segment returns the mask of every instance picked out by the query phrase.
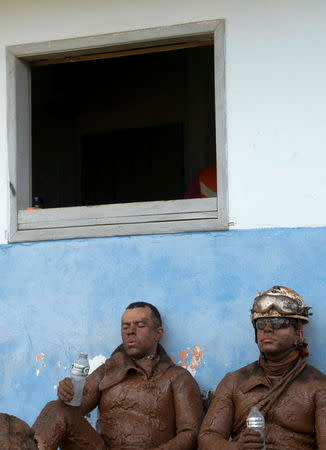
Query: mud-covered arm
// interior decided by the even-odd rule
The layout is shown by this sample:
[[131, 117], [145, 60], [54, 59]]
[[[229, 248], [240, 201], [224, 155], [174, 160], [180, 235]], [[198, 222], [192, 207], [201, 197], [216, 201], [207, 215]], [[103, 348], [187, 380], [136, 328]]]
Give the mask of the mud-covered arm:
[[156, 450], [192, 450], [197, 448], [197, 438], [202, 418], [202, 401], [199, 388], [195, 380], [189, 372], [183, 369], [178, 376], [173, 380], [172, 384], [174, 405], [176, 426], [176, 436], [166, 443], [159, 446]]
[[316, 392], [315, 397], [315, 428], [317, 447], [320, 450], [326, 450], [326, 387]]
[[81, 408], [83, 414], [86, 414], [93, 410], [99, 403], [100, 397], [99, 385], [104, 375], [105, 371], [105, 364], [103, 364], [95, 370], [92, 374], [88, 376], [85, 383]]
[[234, 442], [229, 442], [229, 438], [231, 434], [234, 417], [233, 390], [232, 374], [227, 374], [222, 380], [216, 389], [215, 394], [202, 424], [199, 435], [198, 446], [198, 450], [210, 450], [215, 448], [221, 450], [238, 449], [238, 444]]

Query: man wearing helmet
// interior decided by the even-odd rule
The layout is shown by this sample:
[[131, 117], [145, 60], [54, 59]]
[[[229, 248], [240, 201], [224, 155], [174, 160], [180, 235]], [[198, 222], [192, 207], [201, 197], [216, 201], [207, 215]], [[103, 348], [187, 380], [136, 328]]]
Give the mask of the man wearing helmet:
[[265, 444], [267, 450], [283, 450], [326, 449], [326, 376], [306, 362], [308, 354], [307, 346], [303, 338], [303, 324], [309, 322], [309, 307], [306, 307], [300, 295], [287, 287], [275, 286], [256, 297], [251, 311], [251, 319], [255, 330], [256, 342], [260, 351], [259, 360], [225, 376], [218, 386], [211, 404], [202, 425], [199, 437], [199, 450], [226, 449], [263, 449], [264, 441], [258, 432], [246, 428], [246, 419], [252, 407], [257, 405], [265, 419]]

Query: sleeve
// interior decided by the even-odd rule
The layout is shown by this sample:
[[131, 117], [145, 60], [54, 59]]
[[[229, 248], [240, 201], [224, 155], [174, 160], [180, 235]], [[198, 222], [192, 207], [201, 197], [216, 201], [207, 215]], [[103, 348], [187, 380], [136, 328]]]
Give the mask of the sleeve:
[[321, 450], [326, 450], [326, 385], [325, 388], [320, 390], [316, 392], [315, 397], [315, 428], [317, 448]]
[[198, 448], [200, 450], [210, 450], [217, 447], [220, 450], [229, 450], [237, 448], [237, 443], [228, 441], [232, 430], [234, 417], [233, 388], [232, 373], [228, 373], [221, 381], [216, 390], [212, 401], [202, 424], [199, 435]]
[[82, 405], [81, 406], [83, 414], [86, 414], [93, 410], [99, 403], [100, 397], [99, 385], [105, 373], [105, 364], [100, 365], [86, 380], [83, 393]]
[[195, 380], [189, 372], [183, 369], [172, 382], [173, 396], [176, 425], [176, 436], [166, 443], [159, 446], [156, 450], [192, 450], [197, 448], [197, 438], [202, 418], [202, 401], [200, 391], [198, 385]]

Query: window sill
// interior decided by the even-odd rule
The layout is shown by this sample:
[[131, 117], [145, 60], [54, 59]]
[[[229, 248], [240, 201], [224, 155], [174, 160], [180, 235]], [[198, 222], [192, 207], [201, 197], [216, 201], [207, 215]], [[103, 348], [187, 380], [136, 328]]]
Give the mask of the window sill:
[[227, 224], [217, 217], [217, 199], [213, 198], [199, 199], [151, 202], [64, 208], [25, 210], [18, 211], [18, 230], [11, 236], [10, 241], [15, 242], [48, 240], [77, 238], [134, 235], [170, 233], [227, 229]]

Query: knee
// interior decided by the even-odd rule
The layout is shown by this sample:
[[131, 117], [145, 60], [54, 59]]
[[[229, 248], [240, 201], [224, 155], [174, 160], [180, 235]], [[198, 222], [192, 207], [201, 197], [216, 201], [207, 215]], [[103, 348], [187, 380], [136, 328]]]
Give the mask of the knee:
[[41, 423], [45, 426], [56, 424], [68, 425], [72, 422], [78, 421], [83, 418], [80, 408], [73, 407], [66, 404], [59, 400], [55, 400], [48, 403], [44, 407], [34, 423], [33, 428], [38, 427]]
[[69, 423], [71, 423], [71, 419], [69, 409], [59, 400], [53, 401], [46, 404], [35, 421], [32, 427], [35, 432], [35, 437], [40, 448], [47, 449], [57, 448], [56, 446], [66, 434], [69, 427]]
[[62, 406], [62, 402], [59, 400], [55, 400], [57, 401], [52, 401], [46, 404], [40, 413], [35, 422], [33, 426], [35, 430], [34, 425], [37, 424], [50, 421], [53, 423], [53, 420], [56, 419], [60, 421], [62, 421], [65, 419], [66, 413], [65, 409]]

